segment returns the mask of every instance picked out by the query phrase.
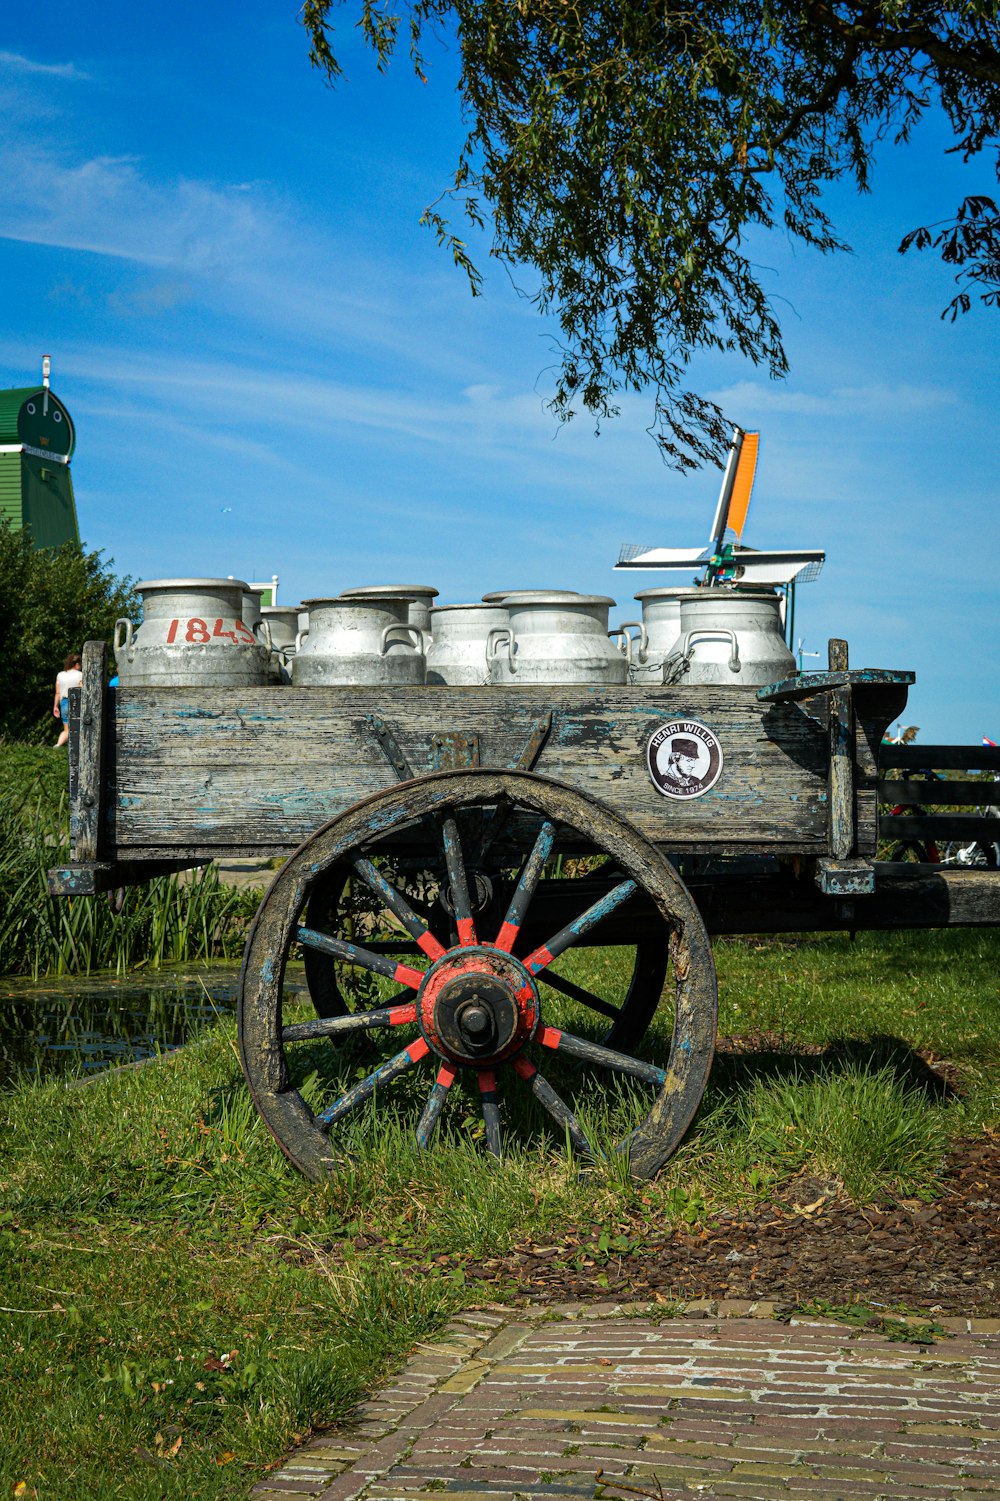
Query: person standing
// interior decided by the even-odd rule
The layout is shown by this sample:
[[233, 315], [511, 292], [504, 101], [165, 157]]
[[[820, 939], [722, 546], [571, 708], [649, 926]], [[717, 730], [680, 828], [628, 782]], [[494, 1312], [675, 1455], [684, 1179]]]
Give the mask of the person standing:
[[54, 718], [61, 719], [62, 727], [56, 745], [61, 746], [67, 743], [69, 736], [68, 724], [69, 716], [69, 693], [71, 689], [79, 687], [82, 683], [81, 658], [80, 653], [71, 653], [65, 658], [64, 669], [57, 674], [53, 712]]

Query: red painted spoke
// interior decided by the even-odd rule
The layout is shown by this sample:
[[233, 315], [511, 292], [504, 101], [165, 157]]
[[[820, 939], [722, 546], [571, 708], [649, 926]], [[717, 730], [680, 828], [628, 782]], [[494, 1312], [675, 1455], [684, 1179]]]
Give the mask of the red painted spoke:
[[538, 974], [560, 953], [577, 942], [607, 916], [631, 897], [638, 888], [634, 880], [628, 879], [618, 884], [578, 917], [552, 937], [547, 944], [540, 945], [523, 962], [530, 972]]
[[590, 1156], [594, 1155], [578, 1119], [533, 1064], [521, 1054], [513, 1059], [514, 1070], [528, 1086], [543, 1107], [556, 1121], [577, 1150]]
[[446, 815], [442, 821], [442, 839], [447, 870], [450, 897], [455, 917], [459, 943], [463, 945], [475, 945], [477, 941], [468, 883], [457, 822], [453, 815]]
[[445, 949], [416, 914], [403, 895], [391, 885], [369, 859], [359, 855], [353, 862], [354, 868], [358, 875], [395, 915], [427, 956], [433, 961], [443, 956]]
[[497, 936], [496, 947], [511, 952], [545, 864], [551, 854], [555, 835], [555, 826], [547, 820], [542, 826], [516, 885], [506, 916]]
[[544, 1047], [606, 1068], [612, 1071], [628, 1075], [661, 1087], [666, 1079], [666, 1072], [657, 1066], [554, 1028], [546, 1026], [537, 1035], [536, 1040]]
[[328, 1128], [339, 1120], [353, 1108], [367, 1099], [379, 1088], [406, 1071], [428, 1054], [429, 1046], [424, 1037], [419, 1037], [414, 1042], [381, 1065], [365, 1078], [361, 1080], [330, 1106], [316, 1115], [316, 1122]]
[[341, 960], [393, 979], [411, 989], [418, 989], [424, 978], [423, 972], [397, 963], [389, 956], [377, 954], [361, 947], [299, 925], [296, 932], [296, 937], [299, 943]]
[[306, 1040], [317, 1037], [344, 1034], [360, 1030], [406, 1025], [416, 1022], [416, 1007], [413, 1003], [396, 1006], [375, 1008], [367, 1011], [339, 1016], [313, 1019], [300, 1023], [290, 1024], [282, 1028], [281, 1038], [284, 1043]]
[[418, 1146], [425, 1150], [430, 1144], [431, 1139], [444, 1105], [449, 1090], [456, 1076], [456, 1071], [447, 1064], [442, 1064], [440, 1068], [434, 1085], [418, 1124], [416, 1134]]
[[502, 1154], [502, 1143], [495, 1074], [491, 1069], [479, 1069], [478, 1078], [484, 1121], [487, 1146], [490, 1152], [499, 1159]]

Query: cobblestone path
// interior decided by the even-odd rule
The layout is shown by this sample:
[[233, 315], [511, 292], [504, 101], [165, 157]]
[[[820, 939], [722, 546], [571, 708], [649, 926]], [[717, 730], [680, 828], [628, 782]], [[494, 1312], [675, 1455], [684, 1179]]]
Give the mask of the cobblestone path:
[[825, 1320], [775, 1321], [769, 1305], [703, 1304], [668, 1319], [650, 1307], [576, 1304], [526, 1311], [471, 1311], [452, 1322], [442, 1342], [422, 1347], [394, 1382], [360, 1411], [357, 1424], [313, 1439], [255, 1489], [257, 1501], [297, 1495], [325, 1501], [393, 1501], [439, 1493], [449, 1501], [510, 1501], [521, 1497], [614, 1498], [715, 1496], [812, 1501], [886, 1501], [964, 1497], [1000, 1501], [1000, 1320], [946, 1319], [947, 1336], [922, 1347]]

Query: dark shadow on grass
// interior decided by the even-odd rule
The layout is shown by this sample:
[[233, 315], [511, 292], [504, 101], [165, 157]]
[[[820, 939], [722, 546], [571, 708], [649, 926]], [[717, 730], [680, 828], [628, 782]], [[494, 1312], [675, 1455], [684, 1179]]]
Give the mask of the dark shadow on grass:
[[731, 1096], [746, 1092], [757, 1082], [790, 1079], [807, 1082], [855, 1070], [878, 1073], [888, 1070], [897, 1084], [906, 1092], [922, 1094], [930, 1104], [948, 1103], [959, 1098], [952, 1071], [933, 1066], [905, 1040], [891, 1035], [876, 1035], [863, 1039], [839, 1038], [822, 1047], [792, 1049], [765, 1039], [745, 1045], [741, 1039], [720, 1039], [713, 1067], [710, 1089], [714, 1095]]

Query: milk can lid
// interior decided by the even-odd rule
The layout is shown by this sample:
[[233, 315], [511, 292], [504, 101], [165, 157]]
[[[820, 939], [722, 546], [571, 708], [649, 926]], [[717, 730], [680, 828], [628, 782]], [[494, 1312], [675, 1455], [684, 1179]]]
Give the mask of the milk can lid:
[[504, 601], [513, 609], [532, 604], [572, 607], [577, 606], [615, 606], [617, 602], [609, 596], [573, 593], [571, 594], [558, 591], [523, 591], [518, 594], [510, 596]]
[[250, 587], [246, 582], [229, 577], [225, 578], [177, 578], [157, 579], [138, 582], [135, 586], [138, 593], [156, 590], [203, 587], [207, 588], [235, 588], [245, 592]]
[[513, 599], [529, 597], [541, 592], [567, 599], [575, 599], [580, 597], [577, 591], [571, 590], [555, 590], [541, 591], [520, 589], [492, 591], [482, 596], [482, 602], [491, 604], [500, 603]]
[[437, 597], [440, 591], [432, 586], [420, 585], [399, 585], [367, 585], [341, 591], [341, 598], [347, 598], [357, 596], [384, 596], [411, 599]]

